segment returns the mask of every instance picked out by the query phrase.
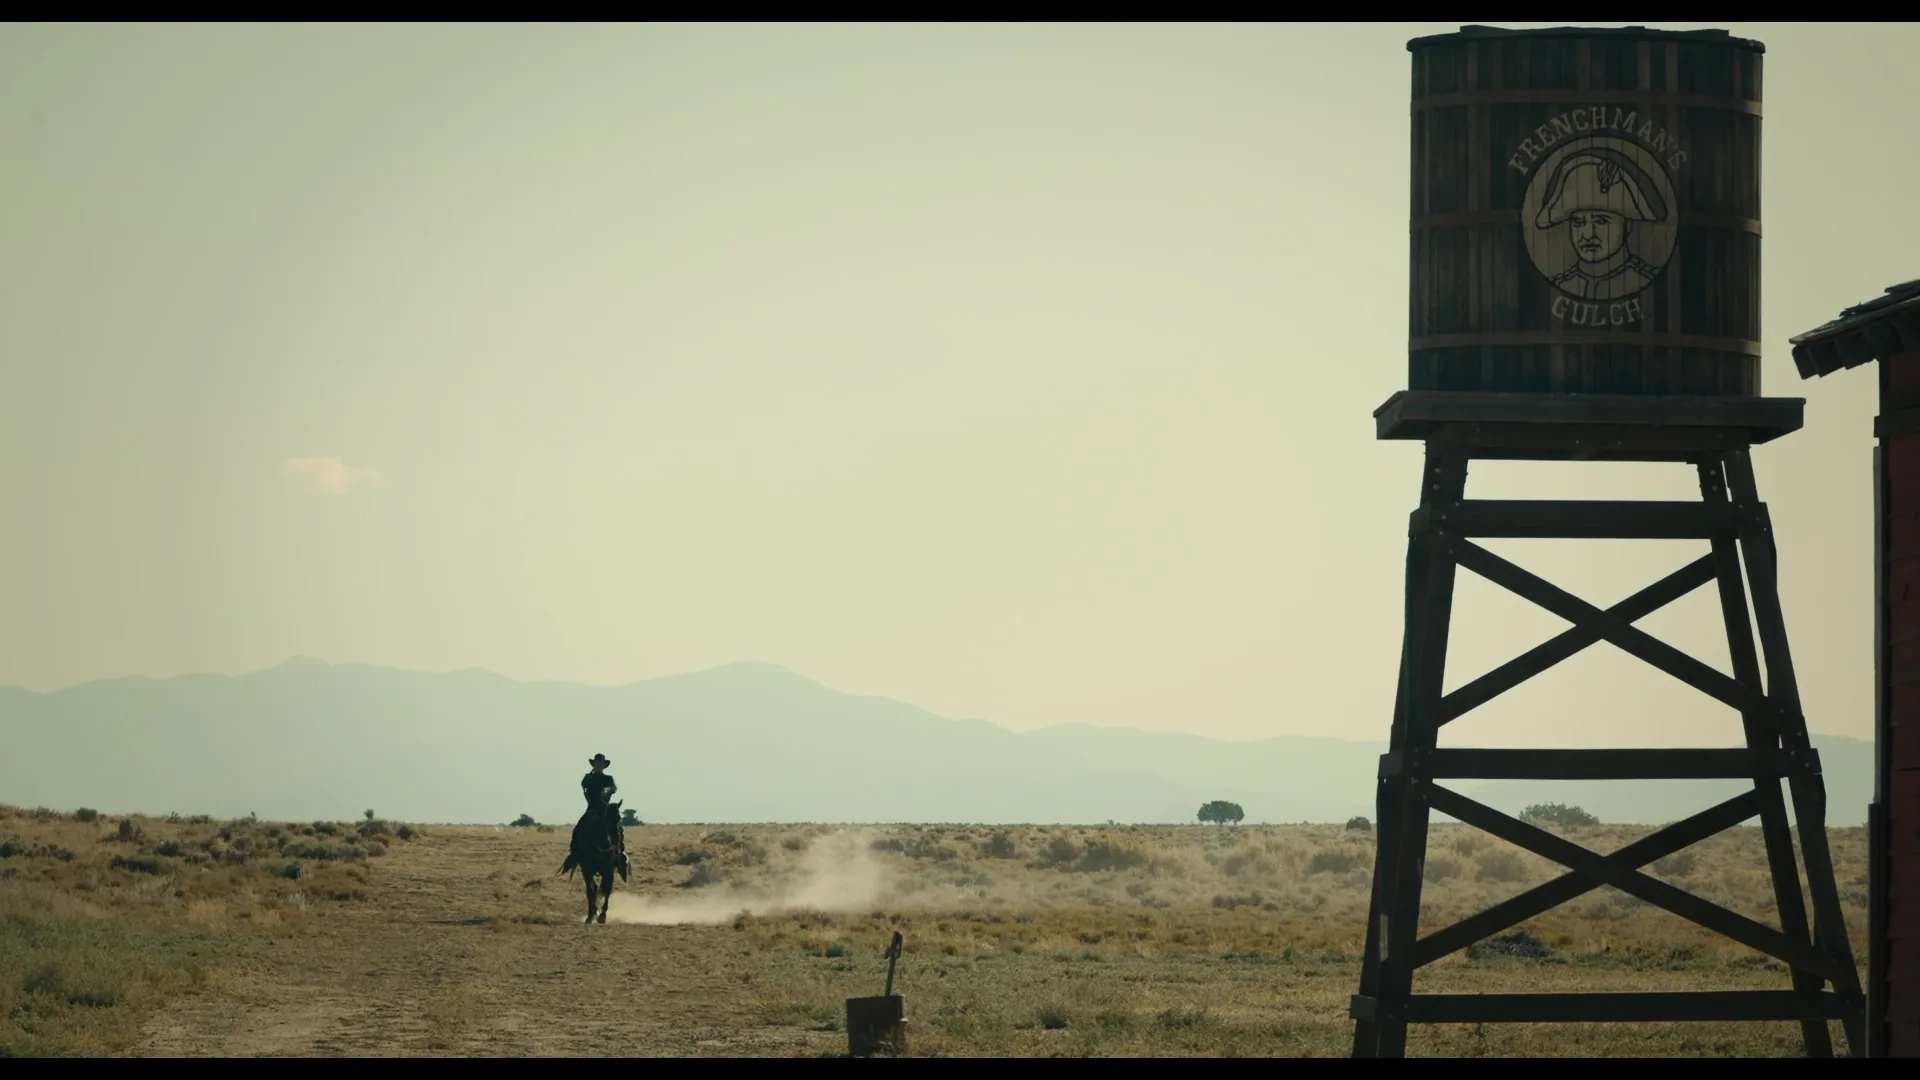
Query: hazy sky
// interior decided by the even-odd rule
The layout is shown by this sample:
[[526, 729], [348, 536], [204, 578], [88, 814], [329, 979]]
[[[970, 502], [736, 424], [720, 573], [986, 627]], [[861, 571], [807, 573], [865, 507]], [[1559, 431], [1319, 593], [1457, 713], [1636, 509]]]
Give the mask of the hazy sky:
[[[1371, 414], [1405, 379], [1409, 40], [1454, 24], [1201, 26], [6, 26], [0, 44], [0, 683], [45, 690], [106, 676], [254, 671], [293, 656], [609, 684], [758, 658], [837, 686], [1013, 727], [1084, 721], [1248, 739], [1286, 733], [1386, 737], [1399, 646], [1406, 520], [1418, 497], [1419, 445], [1375, 442]], [[1800, 680], [1814, 730], [1870, 737], [1872, 695], [1871, 370], [1800, 382], [1786, 340], [1920, 270], [1910, 188], [1920, 163], [1906, 102], [1920, 100], [1920, 27], [1718, 24], [1765, 43], [1765, 390], [1809, 399], [1807, 428], [1755, 457], [1775, 522]], [[1739, 742], [1731, 711], [1604, 644], [1449, 728], [1449, 741], [1581, 745]], [[1609, 605], [1706, 550], [1703, 543], [1556, 541], [1489, 544], [1596, 604]], [[1479, 466], [1468, 493], [1486, 497], [1696, 498], [1685, 466]], [[1462, 571], [1449, 688], [1556, 633], [1564, 623]], [[1642, 625], [1725, 670], [1717, 603], [1705, 589]]]

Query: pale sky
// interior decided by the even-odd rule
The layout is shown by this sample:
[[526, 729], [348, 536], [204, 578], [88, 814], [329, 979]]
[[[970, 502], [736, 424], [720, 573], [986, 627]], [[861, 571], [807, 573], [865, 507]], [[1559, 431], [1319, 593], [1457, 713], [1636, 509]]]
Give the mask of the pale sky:
[[[746, 659], [776, 662], [835, 687], [1019, 728], [1076, 721], [1245, 739], [1292, 733], [1385, 739], [1400, 641], [1406, 521], [1419, 489], [1420, 446], [1374, 441], [1371, 412], [1406, 380], [1409, 39], [1459, 24], [1360, 25], [6, 26], [0, 44], [0, 682], [44, 691], [96, 678], [256, 671], [292, 656], [613, 685]], [[1764, 391], [1808, 398], [1807, 427], [1755, 456], [1779, 537], [1785, 607], [1814, 730], [1871, 737], [1871, 369], [1802, 383], [1786, 340], [1920, 272], [1911, 207], [1920, 30], [1911, 24], [1721, 24], [1765, 43]], [[1737, 745], [1738, 719], [1724, 707], [1604, 643], [1449, 728], [1448, 741], [1503, 745]], [[1705, 551], [1704, 542], [1490, 543], [1594, 604], [1609, 605]], [[1471, 497], [1695, 498], [1684, 466], [1479, 466]], [[1459, 685], [1565, 626], [1462, 571], [1447, 686]], [[1725, 670], [1717, 603], [1704, 589], [1642, 626]]]

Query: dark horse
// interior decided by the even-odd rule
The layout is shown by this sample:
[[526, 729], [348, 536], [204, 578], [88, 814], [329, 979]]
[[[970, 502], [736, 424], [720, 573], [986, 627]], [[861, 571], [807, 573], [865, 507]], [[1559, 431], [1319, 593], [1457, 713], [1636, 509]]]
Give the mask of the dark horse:
[[573, 829], [570, 852], [559, 871], [570, 878], [575, 868], [582, 872], [586, 889], [586, 924], [596, 922], [596, 903], [598, 907], [597, 922], [605, 924], [616, 871], [624, 882], [628, 877], [628, 865], [617, 842], [619, 834], [621, 801], [590, 807]]

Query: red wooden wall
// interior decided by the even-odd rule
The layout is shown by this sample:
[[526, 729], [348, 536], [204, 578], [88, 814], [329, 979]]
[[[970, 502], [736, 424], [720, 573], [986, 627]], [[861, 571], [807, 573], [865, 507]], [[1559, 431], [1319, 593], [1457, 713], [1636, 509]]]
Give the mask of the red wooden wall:
[[1884, 831], [1878, 842], [1875, 895], [1878, 962], [1869, 965], [1883, 1009], [1884, 1054], [1893, 1057], [1920, 1057], [1920, 431], [1907, 416], [1920, 408], [1920, 350], [1912, 350], [1882, 361], [1881, 422], [1896, 432], [1882, 438], [1886, 527], [1883, 578], [1885, 613], [1885, 654], [1882, 693], [1887, 706], [1877, 737], [1881, 770], [1879, 792]]

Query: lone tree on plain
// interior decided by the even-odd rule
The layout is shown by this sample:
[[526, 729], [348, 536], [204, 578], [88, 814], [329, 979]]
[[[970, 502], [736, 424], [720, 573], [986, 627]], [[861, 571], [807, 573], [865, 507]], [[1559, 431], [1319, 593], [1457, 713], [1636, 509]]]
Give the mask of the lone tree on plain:
[[1203, 805], [1199, 810], [1197, 816], [1200, 822], [1217, 824], [1238, 823], [1244, 819], [1244, 811], [1238, 804], [1223, 800], [1214, 800]]

